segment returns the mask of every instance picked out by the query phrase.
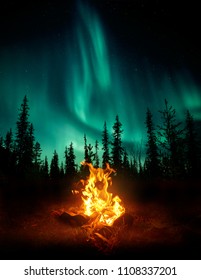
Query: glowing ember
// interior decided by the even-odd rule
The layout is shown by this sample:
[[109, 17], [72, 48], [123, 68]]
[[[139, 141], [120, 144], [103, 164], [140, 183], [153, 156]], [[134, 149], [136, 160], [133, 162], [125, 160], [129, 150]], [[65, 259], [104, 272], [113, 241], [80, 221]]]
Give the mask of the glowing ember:
[[[117, 196], [113, 197], [113, 194], [108, 192], [108, 187], [112, 185], [110, 174], [116, 171], [110, 167], [108, 163], [105, 169], [99, 168], [95, 168], [91, 163], [83, 162], [82, 161], [82, 165], [88, 165], [90, 173], [89, 177], [86, 181], [80, 180], [84, 188], [81, 191], [81, 197], [83, 202], [79, 209], [76, 211], [78, 215], [79, 214], [87, 216], [92, 219], [93, 226], [112, 226], [115, 220], [125, 213], [125, 208], [121, 204], [121, 199]], [[73, 193], [77, 193], [77, 191], [73, 191]]]

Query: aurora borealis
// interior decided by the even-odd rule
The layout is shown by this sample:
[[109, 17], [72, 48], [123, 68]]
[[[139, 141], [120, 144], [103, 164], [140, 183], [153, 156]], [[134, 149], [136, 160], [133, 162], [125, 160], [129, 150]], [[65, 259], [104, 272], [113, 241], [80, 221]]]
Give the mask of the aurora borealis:
[[[55, 148], [58, 153], [60, 161], [63, 160], [65, 148], [72, 140], [78, 162], [83, 159], [84, 134], [86, 134], [88, 142], [95, 146], [95, 140], [99, 141], [101, 154], [101, 135], [105, 121], [110, 132], [116, 116], [118, 114], [124, 130], [123, 137], [124, 145], [132, 147], [146, 140], [144, 120], [147, 107], [151, 109], [157, 123], [158, 111], [163, 108], [165, 97], [176, 109], [178, 120], [183, 120], [186, 108], [190, 110], [197, 122], [201, 121], [201, 103], [200, 62], [199, 47], [193, 45], [198, 42], [192, 34], [197, 31], [196, 20], [188, 24], [184, 22], [188, 13], [195, 11], [185, 9], [178, 14], [179, 28], [174, 20], [178, 9], [174, 6], [158, 7], [156, 3], [148, 4], [144, 1], [136, 1], [135, 5], [128, 1], [91, 1], [67, 1], [61, 4], [54, 1], [39, 5], [30, 11], [28, 4], [15, 11], [22, 13], [17, 17], [12, 18], [12, 12], [8, 13], [11, 8], [5, 8], [5, 19], [0, 19], [5, 27], [6, 35], [2, 35], [3, 43], [0, 48], [0, 135], [4, 136], [11, 127], [14, 131], [20, 105], [25, 94], [28, 98], [30, 109], [30, 121], [34, 124], [36, 140], [40, 142], [43, 153], [50, 161]], [[20, 19], [15, 30], [8, 27], [9, 22], [13, 28], [16, 19]]]

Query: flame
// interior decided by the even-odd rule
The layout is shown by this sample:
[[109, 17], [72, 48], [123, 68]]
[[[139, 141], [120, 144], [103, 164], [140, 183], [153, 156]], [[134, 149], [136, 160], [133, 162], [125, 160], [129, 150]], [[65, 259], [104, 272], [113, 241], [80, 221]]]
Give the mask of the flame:
[[87, 180], [80, 180], [84, 188], [81, 192], [82, 204], [79, 210], [79, 214], [82, 214], [91, 218], [93, 218], [93, 222], [98, 226], [112, 226], [115, 220], [125, 213], [125, 208], [121, 204], [121, 199], [117, 196], [113, 197], [112, 193], [108, 192], [108, 187], [112, 185], [112, 181], [110, 176], [112, 172], [116, 171], [110, 167], [108, 163], [105, 169], [99, 168], [95, 168], [91, 163], [83, 162], [80, 164], [89, 166], [90, 173]]

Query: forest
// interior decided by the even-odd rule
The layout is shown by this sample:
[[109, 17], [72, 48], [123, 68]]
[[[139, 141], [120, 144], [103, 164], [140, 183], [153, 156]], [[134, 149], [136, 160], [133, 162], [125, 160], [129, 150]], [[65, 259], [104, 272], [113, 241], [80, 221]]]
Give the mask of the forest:
[[[1, 249], [3, 258], [19, 258], [18, 251], [22, 250], [23, 257], [32, 258], [56, 258], [66, 258], [65, 250], [72, 249], [67, 258], [79, 258], [81, 252], [83, 258], [123, 258], [132, 250], [138, 253], [137, 258], [158, 258], [162, 247], [163, 251], [162, 258], [167, 258], [173, 251], [175, 258], [195, 258], [195, 248], [199, 242], [201, 235], [200, 183], [201, 179], [201, 145], [199, 128], [190, 111], [186, 110], [184, 122], [178, 121], [175, 108], [164, 99], [164, 106], [159, 113], [161, 118], [160, 125], [155, 125], [151, 109], [147, 108], [144, 124], [146, 128], [146, 145], [145, 158], [139, 148], [135, 153], [127, 150], [122, 140], [123, 126], [117, 114], [115, 119], [110, 136], [106, 120], [103, 124], [101, 152], [101, 158], [99, 154], [100, 144], [96, 139], [94, 148], [87, 140], [87, 134], [83, 135], [83, 164], [77, 165], [73, 142], [69, 146], [64, 147], [64, 162], [59, 163], [59, 157], [55, 148], [51, 161], [49, 163], [46, 155], [44, 159], [41, 158], [42, 151], [41, 146], [34, 135], [34, 126], [29, 120], [29, 102], [25, 94], [21, 105], [16, 123], [16, 132], [9, 129], [6, 135], [0, 137], [0, 244], [4, 244]], [[56, 218], [61, 217], [67, 207], [74, 203], [72, 195], [72, 189], [79, 190], [80, 186], [89, 176], [89, 167], [91, 163], [96, 170], [100, 168], [107, 171], [108, 165], [115, 171], [111, 175], [113, 182], [111, 189], [113, 193], [120, 196], [125, 206], [127, 216], [124, 215], [124, 220], [116, 223], [114, 230], [105, 227], [88, 239], [93, 243], [86, 242], [80, 226], [84, 224], [78, 221], [76, 230], [74, 229], [75, 223], [66, 219], [60, 224]], [[117, 233], [128, 226], [128, 240], [121, 239]], [[103, 248], [108, 248], [106, 256]]]
[[[201, 146], [199, 128], [189, 110], [186, 110], [185, 121], [181, 122], [177, 121], [176, 111], [165, 98], [164, 103], [164, 109], [159, 111], [161, 118], [161, 124], [156, 126], [153, 121], [153, 114], [149, 108], [147, 108], [144, 125], [146, 126], [147, 135], [145, 156], [143, 159], [141, 148], [136, 149], [133, 146], [133, 151], [128, 151], [125, 146], [122, 140], [123, 126], [117, 114], [113, 127], [112, 135], [109, 135], [106, 121], [104, 122], [102, 134], [102, 138], [101, 159], [99, 155], [99, 144], [96, 139], [94, 147], [87, 143], [87, 135], [83, 134], [83, 159], [85, 162], [92, 163], [95, 168], [100, 167], [105, 168], [107, 162], [116, 170], [117, 177], [122, 177], [134, 179], [151, 180], [159, 179], [166, 180], [177, 179], [184, 180], [188, 179], [195, 180], [200, 179], [201, 173]], [[33, 178], [40, 180], [58, 181], [64, 178], [71, 181], [87, 175], [82, 166], [77, 164], [73, 143], [68, 146], [64, 147], [64, 162], [59, 163], [59, 157], [55, 148], [52, 158], [49, 163], [46, 155], [44, 159], [41, 159], [42, 150], [40, 144], [34, 136], [34, 126], [29, 120], [29, 107], [27, 95], [23, 100], [20, 108], [15, 132], [9, 129], [6, 135], [0, 137], [0, 177], [1, 185], [12, 179], [34, 180]]]

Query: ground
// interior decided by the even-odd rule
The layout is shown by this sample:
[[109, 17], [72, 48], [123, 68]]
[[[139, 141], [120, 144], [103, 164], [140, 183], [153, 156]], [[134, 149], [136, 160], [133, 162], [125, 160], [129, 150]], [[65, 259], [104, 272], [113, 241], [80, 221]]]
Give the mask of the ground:
[[162, 196], [154, 195], [148, 198], [142, 199], [134, 195], [127, 195], [123, 196], [123, 200], [126, 210], [126, 215], [118, 220], [110, 229], [106, 227], [102, 229], [96, 234], [89, 237], [86, 231], [79, 222], [69, 222], [62, 214], [75, 204], [74, 197], [66, 193], [54, 195], [54, 193], [47, 195], [43, 192], [36, 195], [13, 192], [12, 196], [10, 192], [6, 194], [1, 191], [0, 202], [0, 236], [1, 258], [6, 259], [99, 259], [176, 259], [200, 259], [201, 239], [201, 197], [199, 193], [186, 192], [183, 196], [181, 189], [177, 193], [164, 191]]

